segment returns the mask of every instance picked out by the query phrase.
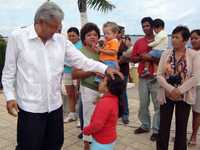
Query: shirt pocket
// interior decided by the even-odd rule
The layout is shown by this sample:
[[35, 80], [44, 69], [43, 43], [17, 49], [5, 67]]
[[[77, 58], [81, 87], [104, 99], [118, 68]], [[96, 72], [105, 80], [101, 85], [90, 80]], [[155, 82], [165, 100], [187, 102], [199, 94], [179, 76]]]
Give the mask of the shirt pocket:
[[59, 52], [61, 51], [56, 51], [58, 52], [55, 52], [50, 55], [48, 55], [48, 57], [50, 65], [51, 71], [54, 73], [58, 73], [63, 72], [64, 68], [64, 55], [65, 57], [64, 53], [61, 52], [63, 51]]

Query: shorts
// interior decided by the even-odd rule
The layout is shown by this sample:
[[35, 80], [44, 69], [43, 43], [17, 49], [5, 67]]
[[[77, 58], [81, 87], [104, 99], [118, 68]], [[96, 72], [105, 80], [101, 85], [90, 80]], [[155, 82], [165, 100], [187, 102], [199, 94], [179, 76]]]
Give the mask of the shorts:
[[66, 85], [73, 85], [72, 74], [70, 73], [64, 73], [63, 76], [63, 84]]
[[164, 50], [158, 50], [155, 49], [151, 50], [148, 54], [152, 57], [156, 58], [160, 58]]
[[114, 146], [114, 144], [115, 142], [108, 144], [104, 144], [98, 143], [94, 138], [91, 145], [91, 150], [113, 150]]

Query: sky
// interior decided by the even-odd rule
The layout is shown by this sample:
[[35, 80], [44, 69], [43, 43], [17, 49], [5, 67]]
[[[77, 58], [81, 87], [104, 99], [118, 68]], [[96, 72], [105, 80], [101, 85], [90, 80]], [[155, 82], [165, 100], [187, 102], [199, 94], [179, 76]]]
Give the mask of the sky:
[[[200, 28], [200, 19], [199, 15], [200, 5], [200, 0], [110, 0], [116, 7], [113, 11], [106, 13], [99, 12], [92, 10], [88, 9], [88, 21], [95, 23], [101, 28], [104, 22], [110, 21], [114, 21], [120, 25], [125, 26], [126, 30], [126, 34], [143, 34], [141, 27], [140, 19], [146, 16], [150, 16], [154, 19], [159, 17], [165, 21], [166, 31], [170, 34], [174, 28], [178, 25], [187, 25], [191, 30], [193, 29]], [[37, 9], [45, 0], [0, 0], [0, 34], [7, 36], [16, 28], [29, 25], [33, 23], [34, 15]], [[63, 31], [66, 31], [68, 27], [75, 26], [80, 28], [80, 17], [77, 5], [77, 0], [50, 0], [57, 3], [63, 10], [65, 14], [65, 17], [63, 22], [64, 26]]]

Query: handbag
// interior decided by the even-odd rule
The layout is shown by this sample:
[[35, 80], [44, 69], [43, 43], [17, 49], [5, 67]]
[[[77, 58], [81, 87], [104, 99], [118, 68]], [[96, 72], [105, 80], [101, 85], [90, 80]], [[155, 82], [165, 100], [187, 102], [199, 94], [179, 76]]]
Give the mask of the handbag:
[[167, 80], [168, 83], [175, 87], [179, 87], [177, 86], [181, 84], [181, 82], [182, 79], [179, 73], [177, 73], [176, 68], [176, 61], [175, 54], [175, 50], [173, 50], [172, 68], [174, 72], [173, 75], [170, 75]]

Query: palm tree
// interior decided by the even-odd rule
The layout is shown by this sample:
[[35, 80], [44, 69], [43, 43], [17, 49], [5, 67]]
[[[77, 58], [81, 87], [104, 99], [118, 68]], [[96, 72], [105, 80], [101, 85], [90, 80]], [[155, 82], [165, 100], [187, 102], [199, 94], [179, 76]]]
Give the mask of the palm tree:
[[87, 12], [87, 7], [88, 7], [95, 10], [100, 11], [104, 13], [105, 13], [114, 9], [115, 7], [114, 5], [109, 2], [107, 1], [109, 0], [78, 0], [78, 6], [80, 14], [81, 26], [83, 26], [87, 21], [88, 23]]

